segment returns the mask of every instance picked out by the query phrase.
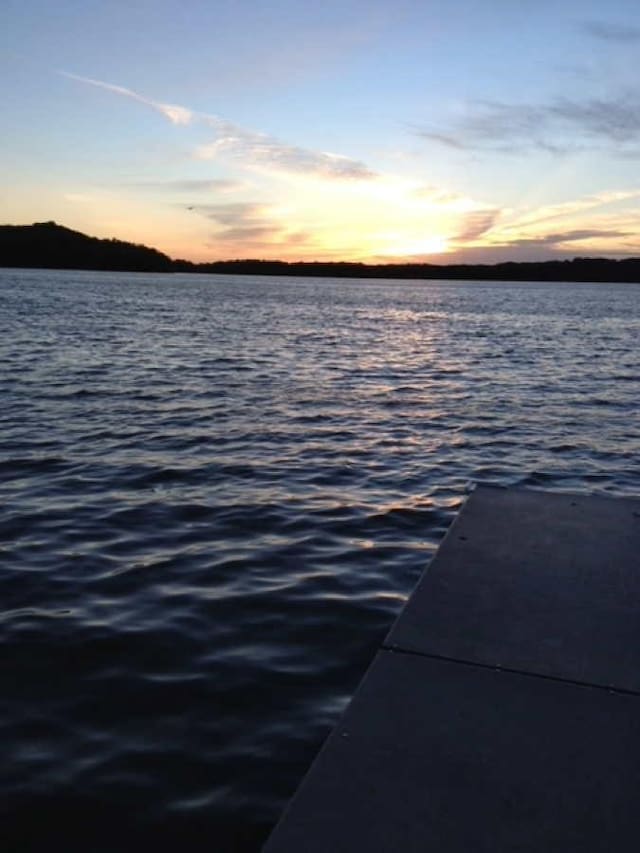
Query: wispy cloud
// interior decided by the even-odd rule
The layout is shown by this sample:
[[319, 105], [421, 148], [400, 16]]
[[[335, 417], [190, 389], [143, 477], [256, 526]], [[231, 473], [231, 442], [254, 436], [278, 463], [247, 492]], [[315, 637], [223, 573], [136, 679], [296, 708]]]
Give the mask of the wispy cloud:
[[[229, 156], [234, 159], [277, 171], [291, 172], [341, 180], [367, 180], [377, 177], [376, 173], [363, 163], [343, 156], [325, 152], [320, 152], [288, 144], [268, 135], [236, 127], [228, 128], [219, 133], [214, 141], [199, 147], [195, 155], [200, 159], [214, 159], [220, 156]], [[214, 129], [219, 130], [213, 123], [209, 122]]]
[[417, 129], [417, 134], [423, 137], [442, 144], [444, 146], [459, 150], [464, 150], [468, 148], [468, 145], [460, 135], [457, 136], [452, 133], [445, 133], [437, 131], [432, 131], [428, 129]]
[[211, 220], [222, 225], [235, 227], [239, 224], [255, 224], [263, 218], [269, 209], [268, 205], [255, 202], [237, 202], [222, 204], [204, 204], [192, 206], [191, 209]]
[[628, 155], [640, 146], [640, 91], [628, 91], [609, 98], [589, 98], [583, 99], [559, 98], [547, 104], [521, 104], [487, 101], [470, 106], [466, 115], [448, 128], [423, 128], [416, 130], [419, 136], [455, 149], [511, 151], [542, 150], [555, 154], [565, 154], [602, 145], [616, 153]]
[[499, 210], [494, 209], [477, 211], [466, 214], [463, 218], [460, 230], [455, 236], [454, 241], [458, 243], [470, 243], [488, 233], [494, 226], [500, 214]]
[[556, 232], [534, 237], [527, 237], [511, 240], [506, 245], [512, 248], [545, 247], [556, 247], [563, 244], [595, 239], [606, 240], [617, 239], [631, 236], [630, 232], [591, 228], [583, 228]]
[[182, 180], [139, 181], [129, 182], [127, 186], [154, 191], [182, 193], [231, 193], [246, 188], [242, 182], [230, 179], [186, 179]]
[[492, 258], [506, 260], [541, 260], [547, 257], [569, 257], [576, 254], [624, 256], [637, 251], [638, 239], [638, 211], [633, 205], [640, 195], [637, 190], [605, 191], [554, 205], [541, 206], [536, 209], [512, 209], [504, 212], [499, 222], [476, 243], [471, 245], [454, 244], [454, 253], [463, 252], [468, 259]]
[[188, 208], [214, 222], [218, 227], [211, 243], [219, 257], [256, 257], [269, 258], [286, 256], [291, 252], [304, 254], [313, 244], [313, 235], [306, 231], [290, 227], [278, 217], [277, 212], [272, 206], [258, 202], [199, 205]]
[[615, 142], [639, 141], [640, 137], [640, 96], [636, 91], [610, 99], [590, 99], [582, 102], [568, 99], [563, 99], [548, 107], [546, 113], [550, 122], [557, 120], [595, 138]]
[[175, 125], [188, 125], [194, 120], [195, 114], [190, 110], [182, 106], [164, 103], [145, 98], [134, 91], [128, 88], [63, 71], [58, 71], [61, 75], [76, 81], [103, 89], [110, 92], [133, 100], [157, 111]]
[[586, 21], [583, 26], [587, 33], [597, 39], [609, 42], [626, 43], [637, 43], [640, 39], [640, 28], [633, 26], [613, 22], [599, 21]]
[[426, 186], [420, 186], [412, 190], [412, 194], [415, 198], [424, 199], [432, 203], [441, 205], [450, 204], [464, 200], [460, 194], [437, 187], [428, 185]]
[[197, 112], [182, 106], [159, 102], [142, 96], [129, 88], [62, 71], [63, 76], [113, 93], [133, 100], [157, 111], [175, 125], [188, 125], [196, 122], [209, 128], [214, 134], [214, 140], [197, 148], [195, 152], [196, 159], [214, 159], [218, 157], [229, 157], [246, 165], [256, 166], [275, 171], [288, 172], [338, 180], [370, 180], [378, 175], [364, 163], [341, 155], [309, 149], [284, 142], [273, 136], [242, 127], [219, 116]]
[[605, 206], [618, 204], [640, 198], [640, 189], [619, 191], [606, 191], [579, 198], [566, 202], [541, 207], [529, 214], [525, 214], [519, 219], [518, 228], [525, 226], [530, 227], [541, 225], [557, 219], [568, 219]]

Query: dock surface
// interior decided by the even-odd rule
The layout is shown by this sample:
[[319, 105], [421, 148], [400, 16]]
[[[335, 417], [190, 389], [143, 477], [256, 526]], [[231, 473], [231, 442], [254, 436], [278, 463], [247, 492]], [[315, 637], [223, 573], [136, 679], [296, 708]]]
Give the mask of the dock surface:
[[267, 853], [340, 853], [348, 851], [451, 853], [574, 853], [636, 852], [640, 846], [640, 500], [560, 494], [480, 486], [471, 494], [371, 665], [343, 717], [326, 742], [263, 850]]

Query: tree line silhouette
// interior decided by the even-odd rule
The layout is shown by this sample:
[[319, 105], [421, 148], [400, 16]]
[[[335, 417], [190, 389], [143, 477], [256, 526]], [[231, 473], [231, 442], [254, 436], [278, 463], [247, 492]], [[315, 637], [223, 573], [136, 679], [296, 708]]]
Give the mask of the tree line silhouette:
[[556, 260], [537, 262], [506, 262], [494, 264], [443, 264], [411, 263], [369, 264], [354, 262], [293, 262], [251, 259], [195, 263], [185, 260], [174, 260], [153, 248], [114, 239], [100, 239], [88, 236], [49, 221], [26, 226], [0, 225], [0, 266], [16, 267], [144, 272], [218, 273], [244, 275], [272, 275], [361, 278], [431, 279], [542, 281], [640, 282], [640, 256], [618, 260], [606, 258], [579, 257], [569, 260]]

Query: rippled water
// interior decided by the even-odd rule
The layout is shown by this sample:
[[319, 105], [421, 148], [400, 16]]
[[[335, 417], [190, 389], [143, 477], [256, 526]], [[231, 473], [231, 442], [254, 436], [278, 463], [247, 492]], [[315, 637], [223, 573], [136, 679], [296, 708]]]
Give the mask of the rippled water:
[[4, 850], [72, 851], [207, 850], [257, 850], [332, 725], [453, 517], [471, 481], [617, 494], [640, 494], [640, 285], [354, 281], [145, 275], [2, 270], [0, 274], [0, 649], [2, 657], [0, 793]]

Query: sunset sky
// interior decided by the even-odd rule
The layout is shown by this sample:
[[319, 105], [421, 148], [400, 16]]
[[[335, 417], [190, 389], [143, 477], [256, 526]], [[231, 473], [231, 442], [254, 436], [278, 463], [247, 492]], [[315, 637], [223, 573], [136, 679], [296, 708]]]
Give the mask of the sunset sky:
[[583, 255], [640, 256], [640, 4], [635, 0], [520, 0], [324, 0], [315, 4], [291, 0], [56, 0], [4, 0], [0, 21], [2, 92], [0, 222], [23, 224], [49, 219], [92, 235], [147, 243], [173, 256], [199, 261], [223, 258], [263, 258], [378, 261], [427, 260], [432, 262], [526, 260]]

